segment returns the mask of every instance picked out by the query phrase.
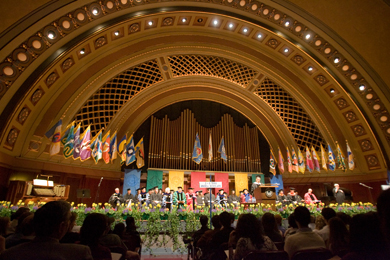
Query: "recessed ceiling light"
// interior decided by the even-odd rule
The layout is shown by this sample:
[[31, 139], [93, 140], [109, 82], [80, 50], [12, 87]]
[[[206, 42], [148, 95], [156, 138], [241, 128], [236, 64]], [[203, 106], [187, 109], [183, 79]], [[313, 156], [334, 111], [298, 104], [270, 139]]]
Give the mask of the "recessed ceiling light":
[[288, 27], [290, 23], [289, 21], [286, 21], [284, 25], [286, 26], [284, 27]]
[[339, 63], [340, 59], [337, 57], [335, 58], [334, 59], [334, 63], [337, 63], [335, 64]]
[[257, 36], [258, 39], [262, 38], [262, 34], [260, 33], [258, 33]]
[[335, 91], [332, 87], [332, 89], [330, 89], [330, 93], [335, 93]]
[[247, 33], [248, 31], [247, 27], [246, 29], [245, 27], [243, 30], [244, 33]]
[[366, 86], [365, 88], [365, 84], [364, 86], [363, 84], [359, 86], [359, 90], [361, 91], [365, 90]]
[[99, 12], [100, 11], [96, 8], [95, 7], [92, 11], [93, 16], [94, 15], [97, 15]]
[[203, 22], [203, 20], [204, 19], [200, 18], [196, 21], [199, 23]]
[[182, 22], [184, 23], [188, 20], [186, 18], [182, 18]]
[[214, 20], [213, 23], [214, 25], [218, 25], [218, 20]]
[[119, 36], [119, 31], [115, 31], [114, 34], [115, 36]]
[[228, 26], [229, 28], [233, 28], [234, 26], [231, 22]]
[[311, 35], [309, 34], [308, 33], [305, 37], [307, 40], [310, 39]]
[[85, 54], [85, 49], [83, 49], [85, 48], [81, 49], [79, 53], [82, 55]]
[[289, 50], [290, 49], [286, 48], [284, 50], [285, 53], [289, 52]]
[[153, 24], [153, 21], [149, 21], [148, 24], [150, 26], [154, 25]]
[[47, 36], [48, 36], [49, 39], [54, 39], [55, 37], [55, 33], [53, 31], [49, 31]]
[[308, 71], [313, 71], [313, 67], [311, 66], [309, 66], [308, 69]]

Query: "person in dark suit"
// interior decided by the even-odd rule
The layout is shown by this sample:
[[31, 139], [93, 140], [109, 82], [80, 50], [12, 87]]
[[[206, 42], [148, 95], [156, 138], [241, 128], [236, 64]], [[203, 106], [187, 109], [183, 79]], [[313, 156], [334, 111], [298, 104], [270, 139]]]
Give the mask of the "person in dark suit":
[[256, 179], [254, 183], [252, 183], [251, 188], [251, 195], [254, 195], [254, 190], [260, 186], [262, 185], [261, 180], [261, 178], [259, 174], [258, 176], [257, 174]]
[[65, 201], [53, 201], [45, 204], [35, 212], [33, 219], [33, 223], [36, 236], [31, 242], [27, 242], [13, 247], [4, 251], [0, 256], [1, 260], [9, 259], [16, 260], [56, 259], [73, 260], [93, 260], [89, 247], [84, 245], [72, 244], [62, 244], [58, 242], [66, 233], [70, 224], [70, 220], [71, 214], [70, 209], [71, 207], [69, 203]]
[[276, 203], [282, 203], [283, 206], [288, 204], [288, 200], [286, 195], [284, 195], [284, 192], [281, 188], [278, 192], [278, 195], [276, 197]]
[[111, 195], [108, 202], [110, 203], [113, 208], [114, 208], [122, 203], [123, 203], [123, 197], [121, 193], [119, 192], [119, 188], [115, 188], [115, 192]]
[[138, 201], [138, 200], [132, 193], [131, 195], [131, 190], [129, 187], [127, 190], [127, 193], [124, 195], [123, 200], [126, 206], [131, 206], [127, 204], [131, 203], [129, 202], [133, 203], [137, 203]]
[[156, 186], [154, 187], [154, 191], [150, 196], [150, 200], [153, 207], [154, 207], [158, 204], [162, 205], [163, 199], [162, 193], [161, 195], [159, 192], [159, 190], [158, 186]]
[[345, 199], [345, 195], [344, 191], [340, 189], [339, 184], [335, 183], [337, 184], [334, 184], [334, 186], [333, 193], [337, 203], [340, 204], [342, 204], [343, 203]]

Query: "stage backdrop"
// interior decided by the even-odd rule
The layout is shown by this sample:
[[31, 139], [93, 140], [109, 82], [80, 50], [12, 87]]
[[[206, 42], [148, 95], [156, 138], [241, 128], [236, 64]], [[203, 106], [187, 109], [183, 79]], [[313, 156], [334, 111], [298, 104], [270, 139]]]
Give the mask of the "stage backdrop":
[[[168, 179], [169, 188], [174, 190], [177, 191], [177, 187], [181, 186], [184, 190], [184, 172], [182, 171], [169, 171], [169, 181]], [[186, 192], [188, 191], [183, 190]]]
[[260, 175], [259, 176], [261, 177], [261, 181], [259, 181], [263, 184], [265, 184], [264, 174], [252, 174], [252, 182], [253, 184], [256, 180], [256, 176]]
[[239, 194], [239, 191], [243, 191], [244, 189], [248, 189], [248, 177], [247, 173], [235, 173], [235, 184], [236, 194]]
[[282, 175], [279, 174], [275, 175], [274, 175], [270, 173], [270, 180], [271, 184], [279, 184], [279, 187], [274, 189], [276, 190], [277, 193], [280, 189], [284, 189]]
[[205, 193], [206, 189], [204, 188], [199, 188], [199, 182], [205, 182], [206, 180], [206, 173], [204, 172], [191, 172], [191, 187], [195, 189], [194, 190], [195, 192], [201, 190], [202, 190], [203, 194]]
[[158, 186], [159, 189], [162, 189], [163, 175], [163, 171], [157, 170], [148, 170], [147, 181], [147, 188], [146, 186], [147, 191], [150, 189], [156, 187], [154, 186]]
[[123, 190], [122, 194], [126, 194], [127, 193], [127, 189], [130, 188], [131, 190], [131, 194], [136, 195], [137, 193], [136, 189], [140, 188], [140, 181], [141, 169], [125, 169], [124, 179]]
[[[214, 177], [214, 181], [217, 182], [222, 182], [222, 188], [229, 196], [229, 177], [228, 173], [215, 173]], [[220, 188], [216, 188], [214, 192], [216, 194], [218, 193], [219, 189]]]

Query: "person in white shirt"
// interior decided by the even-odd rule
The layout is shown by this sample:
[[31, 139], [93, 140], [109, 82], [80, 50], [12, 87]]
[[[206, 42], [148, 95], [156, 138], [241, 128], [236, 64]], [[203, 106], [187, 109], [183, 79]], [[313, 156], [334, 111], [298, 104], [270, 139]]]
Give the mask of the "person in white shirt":
[[286, 238], [284, 248], [284, 250], [288, 253], [290, 260], [294, 254], [298, 251], [307, 249], [322, 248], [326, 248], [324, 240], [317, 234], [312, 231], [308, 226], [310, 222], [310, 211], [306, 207], [300, 206], [294, 210], [294, 217], [299, 229], [296, 233], [291, 235]]

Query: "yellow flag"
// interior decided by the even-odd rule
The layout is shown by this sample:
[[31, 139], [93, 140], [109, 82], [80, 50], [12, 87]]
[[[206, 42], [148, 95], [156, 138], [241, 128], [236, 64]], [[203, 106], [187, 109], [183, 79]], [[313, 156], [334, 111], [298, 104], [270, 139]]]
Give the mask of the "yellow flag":
[[169, 171], [168, 185], [171, 190], [177, 190], [177, 187], [183, 187], [184, 189], [184, 172], [182, 171]]
[[245, 190], [243, 189], [248, 189], [248, 174], [246, 173], [235, 173], [235, 190], [237, 191], [237, 194], [239, 194], [238, 192], [241, 191]]

